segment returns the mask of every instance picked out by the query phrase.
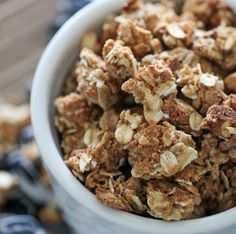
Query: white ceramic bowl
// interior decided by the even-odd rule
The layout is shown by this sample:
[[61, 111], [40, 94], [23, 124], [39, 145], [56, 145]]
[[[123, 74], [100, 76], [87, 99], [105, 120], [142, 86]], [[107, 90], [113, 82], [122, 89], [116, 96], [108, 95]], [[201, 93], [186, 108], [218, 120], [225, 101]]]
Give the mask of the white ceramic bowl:
[[54, 37], [49, 44], [42, 57], [38, 66], [34, 80], [31, 100], [32, 120], [36, 139], [41, 152], [43, 161], [49, 173], [53, 186], [57, 203], [63, 210], [66, 219], [73, 229], [78, 234], [146, 234], [214, 234], [218, 233], [231, 234], [236, 233], [236, 208], [234, 208], [222, 213], [208, 217], [193, 220], [174, 222], [167, 222], [139, 216], [110, 208], [97, 201], [94, 195], [83, 186], [71, 173], [63, 162], [56, 132], [53, 122], [53, 117], [55, 113], [55, 109], [53, 104], [55, 99], [59, 95], [67, 73], [78, 54], [79, 42], [81, 35], [90, 29], [99, 27], [107, 14], [119, 10], [125, 0], [100, 0], [92, 3], [80, 11], [68, 21]]

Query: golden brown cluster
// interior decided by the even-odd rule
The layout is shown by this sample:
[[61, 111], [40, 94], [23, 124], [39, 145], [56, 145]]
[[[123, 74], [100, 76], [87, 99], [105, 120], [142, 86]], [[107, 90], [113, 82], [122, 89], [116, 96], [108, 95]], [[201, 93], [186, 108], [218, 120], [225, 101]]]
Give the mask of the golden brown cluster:
[[109, 17], [103, 26], [102, 34], [98, 36], [93, 32], [87, 32], [82, 39], [80, 56], [67, 80], [64, 95], [58, 98], [55, 103], [57, 111], [55, 123], [61, 136], [61, 144], [66, 164], [75, 176], [90, 190], [94, 192], [100, 201], [115, 208], [146, 216], [148, 215], [165, 220], [179, 220], [201, 217], [223, 211], [236, 206], [236, 30], [235, 25], [236, 17], [229, 7], [218, 0], [185, 0], [180, 14], [174, 4], [166, 1], [162, 3], [144, 3], [138, 0], [128, 0], [121, 13]]

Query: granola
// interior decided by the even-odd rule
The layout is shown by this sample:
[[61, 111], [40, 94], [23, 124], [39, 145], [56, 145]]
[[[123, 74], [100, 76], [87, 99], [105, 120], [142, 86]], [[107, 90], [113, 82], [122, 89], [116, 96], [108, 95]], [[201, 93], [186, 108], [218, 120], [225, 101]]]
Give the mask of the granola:
[[191, 100], [192, 106], [202, 114], [206, 113], [209, 107], [215, 104], [218, 104], [224, 100], [227, 96], [224, 92], [224, 85], [223, 81], [216, 76], [212, 74], [202, 72], [200, 65], [196, 66], [197, 67], [192, 68], [186, 65], [180, 71], [178, 75], [177, 84], [181, 87], [181, 91], [183, 95]]
[[231, 8], [226, 4], [219, 0], [185, 0], [183, 8], [184, 13], [185, 12], [192, 12], [199, 20], [203, 21], [206, 27], [216, 27], [222, 24], [235, 26], [236, 24], [236, 17]]
[[55, 118], [55, 124], [59, 132], [65, 163], [74, 175], [103, 203], [112, 207], [140, 215], [166, 220], [178, 220], [198, 218], [221, 212], [236, 206], [236, 96], [235, 91], [236, 75], [236, 17], [230, 7], [218, 0], [185, 0], [178, 10], [173, 2], [165, 1], [154, 3], [137, 0], [127, 0], [120, 14], [109, 15], [102, 26], [101, 35], [91, 31], [86, 33], [81, 40], [81, 53], [65, 84], [63, 95], [56, 100], [55, 104], [57, 111]]
[[171, 98], [176, 95], [177, 90], [176, 87], [175, 78], [172, 72], [168, 67], [156, 64], [157, 65], [151, 65], [140, 67], [136, 76], [123, 83], [122, 90], [133, 95], [136, 103], [142, 103], [144, 110], [144, 116], [146, 120], [150, 123], [157, 123], [165, 117], [165, 113], [162, 111], [161, 107], [164, 99]]
[[214, 105], [213, 104], [208, 110], [207, 114], [202, 123], [201, 128], [206, 129], [210, 131], [219, 137], [225, 138], [229, 138], [233, 135], [236, 135], [236, 111], [235, 111], [231, 108], [226, 106]]
[[236, 68], [236, 51], [235, 47], [236, 43], [236, 28], [232, 27], [228, 27], [222, 25], [218, 27], [209, 31], [203, 31], [196, 33], [196, 38], [193, 43], [193, 49], [199, 54], [204, 57], [214, 61], [222, 67], [222, 69], [231, 70]]
[[110, 77], [105, 65], [104, 61], [97, 55], [90, 50], [84, 47], [80, 54], [80, 59], [77, 64], [75, 69], [75, 73], [77, 76], [78, 87], [78, 91], [90, 102], [98, 105], [104, 109], [108, 109], [112, 107], [118, 100], [119, 94], [119, 83]]

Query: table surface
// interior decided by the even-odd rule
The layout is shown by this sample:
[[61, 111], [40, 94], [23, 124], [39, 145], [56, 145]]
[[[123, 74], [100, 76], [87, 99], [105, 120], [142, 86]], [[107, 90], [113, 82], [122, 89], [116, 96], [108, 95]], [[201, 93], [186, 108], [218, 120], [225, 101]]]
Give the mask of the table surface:
[[25, 90], [26, 85], [33, 77], [35, 69], [41, 54], [52, 34], [50, 30], [55, 20], [56, 12], [56, 4], [57, 0], [0, 0], [0, 98], [17, 104], [25, 102], [27, 96]]

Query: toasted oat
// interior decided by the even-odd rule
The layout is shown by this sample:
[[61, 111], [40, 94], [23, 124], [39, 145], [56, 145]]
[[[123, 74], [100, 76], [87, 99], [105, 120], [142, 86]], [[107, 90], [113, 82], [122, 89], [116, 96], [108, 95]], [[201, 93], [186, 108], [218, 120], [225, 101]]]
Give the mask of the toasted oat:
[[193, 40], [194, 34], [194, 30], [199, 28], [200, 27], [201, 29], [201, 25], [193, 18], [186, 15], [180, 16], [174, 15], [176, 16], [161, 17], [161, 19], [157, 23], [154, 30], [154, 35], [158, 37], [168, 48], [185, 47], [189, 47], [191, 44]]
[[224, 92], [224, 86], [223, 81], [216, 76], [208, 73], [202, 73], [200, 66], [193, 68], [188, 67], [190, 66], [184, 66], [184, 68], [180, 70], [179, 77], [176, 83], [181, 87], [182, 87], [181, 91], [183, 95], [190, 99], [191, 99], [193, 107], [198, 110], [200, 114], [205, 114], [210, 106], [214, 104], [218, 104], [227, 97]]
[[219, 27], [214, 29], [210, 31], [204, 32], [199, 33], [193, 43], [193, 49], [199, 54], [204, 57], [214, 61], [218, 64], [224, 69], [229, 70], [236, 68], [236, 33], [236, 29], [232, 27], [219, 26]]
[[175, 78], [173, 74], [169, 68], [165, 67], [161, 67], [158, 65], [150, 65], [148, 66], [140, 67], [137, 76], [126, 81], [122, 86], [122, 90], [133, 95], [136, 103], [140, 103], [143, 104], [144, 110], [144, 115], [146, 120], [150, 123], [157, 123], [165, 117], [165, 115], [161, 108], [163, 100], [171, 96], [175, 96], [177, 90], [176, 89]]
[[229, 138], [233, 135], [236, 135], [236, 113], [232, 108], [225, 106], [214, 105], [209, 108], [206, 118], [205, 117], [203, 121], [201, 126], [203, 130], [204, 129], [210, 130], [212, 133], [220, 137], [225, 138]]
[[115, 133], [115, 137], [116, 139], [119, 143], [124, 145], [129, 143], [133, 138], [134, 130], [138, 128], [141, 124], [143, 119], [143, 116], [138, 114], [139, 113], [131, 113], [130, 109], [126, 111], [122, 111], [120, 115], [120, 119], [117, 126]]

